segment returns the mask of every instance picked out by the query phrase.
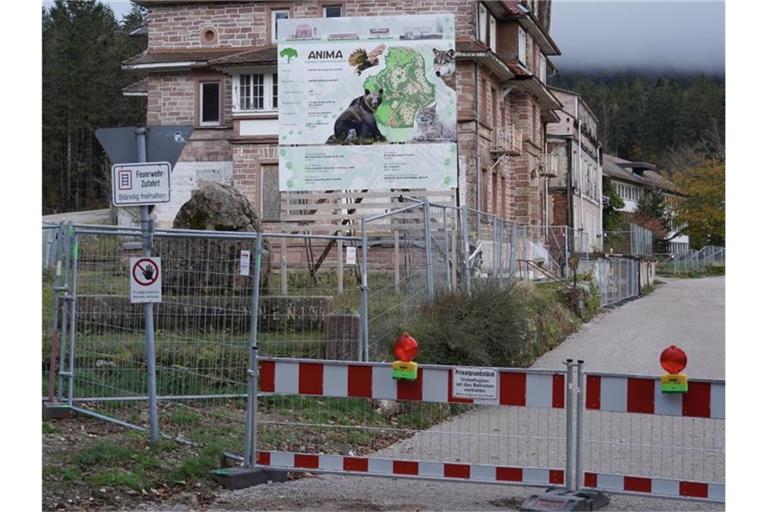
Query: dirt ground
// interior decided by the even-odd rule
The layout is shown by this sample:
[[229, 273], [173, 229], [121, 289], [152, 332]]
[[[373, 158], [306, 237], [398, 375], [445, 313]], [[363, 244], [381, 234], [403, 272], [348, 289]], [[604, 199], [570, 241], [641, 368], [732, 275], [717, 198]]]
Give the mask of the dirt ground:
[[216, 484], [207, 477], [208, 465], [218, 465], [219, 461], [213, 460], [203, 450], [170, 441], [162, 442], [156, 447], [149, 447], [144, 433], [129, 431], [119, 426], [82, 416], [69, 419], [46, 421], [43, 426], [43, 510], [133, 510], [150, 503], [182, 507], [187, 510], [203, 508], [214, 500]]

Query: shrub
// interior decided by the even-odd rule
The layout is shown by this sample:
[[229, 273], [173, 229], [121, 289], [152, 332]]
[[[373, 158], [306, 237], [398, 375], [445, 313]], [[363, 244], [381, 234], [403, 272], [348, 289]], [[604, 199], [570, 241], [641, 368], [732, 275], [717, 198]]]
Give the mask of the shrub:
[[557, 300], [556, 288], [540, 287], [524, 283], [510, 283], [488, 279], [477, 284], [470, 295], [462, 293], [451, 293], [438, 296], [434, 302], [420, 306], [414, 318], [401, 328], [412, 333], [420, 345], [419, 361], [425, 363], [489, 366], [528, 366], [540, 355], [561, 342], [579, 324], [572, 314]]

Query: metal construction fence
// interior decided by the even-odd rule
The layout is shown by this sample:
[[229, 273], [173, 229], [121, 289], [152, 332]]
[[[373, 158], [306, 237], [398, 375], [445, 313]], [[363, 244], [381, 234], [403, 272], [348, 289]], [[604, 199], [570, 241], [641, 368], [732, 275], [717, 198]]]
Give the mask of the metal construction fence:
[[701, 248], [701, 249], [684, 254], [675, 254], [663, 263], [662, 270], [667, 273], [678, 274], [704, 271], [713, 267], [725, 267], [725, 247], [709, 245]]
[[[566, 240], [567, 230], [510, 226], [496, 220], [480, 224], [487, 231], [473, 231], [461, 209], [421, 202], [365, 220], [359, 237], [168, 230], [152, 231], [152, 255], [162, 261], [162, 302], [154, 305], [153, 350], [148, 350], [143, 304], [131, 304], [128, 275], [131, 257], [142, 256], [142, 231], [134, 227], [58, 225], [46, 283], [54, 291], [50, 336], [44, 336], [43, 376], [50, 400], [65, 404], [73, 410], [134, 429], [151, 431], [153, 413], [162, 435], [197, 445], [214, 444], [245, 465], [296, 471], [317, 471], [609, 490], [723, 500], [723, 382], [692, 383], [691, 393], [674, 397], [659, 394], [657, 378], [582, 374], [580, 365], [570, 362], [564, 371], [491, 367], [493, 392], [482, 398], [464, 398], [455, 392], [456, 371], [478, 370], [448, 366], [422, 365], [416, 381], [393, 381], [388, 360], [392, 340], [423, 302], [488, 275], [524, 279], [517, 264], [536, 240]], [[594, 261], [605, 305], [638, 293], [636, 260]], [[667, 451], [676, 455], [675, 463], [663, 462]]]
[[611, 254], [617, 254], [637, 256], [651, 256], [653, 253], [653, 231], [633, 223], [629, 223], [629, 229], [625, 230], [611, 231], [604, 232], [604, 250]]

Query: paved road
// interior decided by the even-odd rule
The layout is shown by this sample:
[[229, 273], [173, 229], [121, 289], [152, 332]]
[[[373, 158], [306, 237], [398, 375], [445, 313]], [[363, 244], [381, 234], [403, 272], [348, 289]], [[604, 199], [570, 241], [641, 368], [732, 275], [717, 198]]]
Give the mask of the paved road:
[[697, 279], [669, 279], [650, 295], [622, 305], [600, 315], [559, 346], [538, 360], [534, 366], [542, 368], [562, 368], [562, 361], [567, 358], [584, 359], [587, 370], [658, 375], [661, 371], [658, 361], [659, 354], [667, 345], [674, 344], [684, 349], [688, 356], [687, 374], [692, 377], [719, 379], [725, 378], [725, 277], [712, 277]]
[[[671, 342], [683, 346], [689, 354], [689, 375], [716, 378], [724, 376], [724, 278], [694, 280], [671, 280], [651, 295], [605, 312], [555, 350], [537, 362], [538, 367], [558, 368], [565, 357], [584, 358], [592, 370], [658, 374], [657, 361], [659, 350]], [[434, 482], [411, 480], [321, 475], [295, 481], [221, 493], [213, 508], [221, 510], [256, 510], [260, 509], [311, 510], [488, 510], [513, 509], [536, 489], [510, 486]], [[710, 452], [700, 447], [721, 447], [724, 442], [723, 427], [698, 424], [695, 431], [676, 434], [664, 421], [673, 420], [679, 429], [681, 419], [595, 412], [585, 415], [586, 469], [623, 474], [642, 474], [647, 471], [659, 476], [680, 476], [694, 480], [722, 481], [724, 469], [721, 452]], [[562, 411], [510, 408], [482, 408], [439, 424], [385, 450], [384, 456], [418, 454], [433, 460], [456, 460], [486, 463], [548, 465], [563, 459]], [[629, 496], [613, 496], [609, 510], [724, 510], [722, 505]], [[677, 455], [662, 445], [685, 446]], [[695, 462], [684, 466], [684, 457]]]

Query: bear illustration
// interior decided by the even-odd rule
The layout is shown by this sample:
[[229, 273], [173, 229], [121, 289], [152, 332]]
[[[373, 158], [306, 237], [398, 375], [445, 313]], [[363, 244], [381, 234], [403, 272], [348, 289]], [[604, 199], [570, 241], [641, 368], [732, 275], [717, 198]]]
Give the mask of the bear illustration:
[[334, 134], [328, 139], [327, 144], [370, 144], [376, 142], [386, 142], [385, 138], [379, 131], [374, 114], [376, 110], [382, 102], [383, 94], [383, 88], [374, 93], [365, 88], [364, 95], [356, 98], [352, 101], [347, 109], [342, 112], [336, 120], [334, 126]]

